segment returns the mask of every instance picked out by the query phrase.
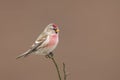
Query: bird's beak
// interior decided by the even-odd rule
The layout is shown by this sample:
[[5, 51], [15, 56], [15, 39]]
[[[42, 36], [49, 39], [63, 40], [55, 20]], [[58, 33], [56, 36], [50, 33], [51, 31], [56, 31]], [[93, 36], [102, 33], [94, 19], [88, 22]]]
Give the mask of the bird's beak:
[[58, 27], [57, 29], [54, 29], [57, 34], [59, 31]]
[[57, 29], [55, 30], [57, 34], [60, 30], [58, 29]]

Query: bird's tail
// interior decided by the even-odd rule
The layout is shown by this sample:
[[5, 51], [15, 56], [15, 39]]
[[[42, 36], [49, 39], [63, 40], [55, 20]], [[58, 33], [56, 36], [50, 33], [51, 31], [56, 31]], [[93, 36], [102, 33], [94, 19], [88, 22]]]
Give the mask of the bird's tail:
[[15, 58], [18, 59], [22, 57], [25, 57], [32, 53], [31, 50], [30, 50], [26, 51], [26, 52], [22, 54]]

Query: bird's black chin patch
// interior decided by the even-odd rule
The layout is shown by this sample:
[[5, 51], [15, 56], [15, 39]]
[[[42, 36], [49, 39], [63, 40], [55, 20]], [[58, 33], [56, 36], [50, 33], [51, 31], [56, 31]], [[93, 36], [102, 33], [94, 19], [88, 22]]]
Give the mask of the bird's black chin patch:
[[55, 31], [56, 35], [58, 32]]
[[53, 29], [57, 35], [57, 32], [58, 34], [57, 29]]

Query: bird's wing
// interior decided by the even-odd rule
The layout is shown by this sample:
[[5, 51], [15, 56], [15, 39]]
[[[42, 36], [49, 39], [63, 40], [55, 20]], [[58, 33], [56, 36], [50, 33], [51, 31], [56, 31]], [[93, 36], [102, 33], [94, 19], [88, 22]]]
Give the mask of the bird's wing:
[[47, 40], [48, 36], [49, 35], [43, 35], [39, 37], [38, 38], [31, 48], [32, 49], [30, 49], [24, 53], [18, 56], [17, 59], [19, 58], [28, 56], [28, 55], [37, 50], [38, 46], [39, 47]]

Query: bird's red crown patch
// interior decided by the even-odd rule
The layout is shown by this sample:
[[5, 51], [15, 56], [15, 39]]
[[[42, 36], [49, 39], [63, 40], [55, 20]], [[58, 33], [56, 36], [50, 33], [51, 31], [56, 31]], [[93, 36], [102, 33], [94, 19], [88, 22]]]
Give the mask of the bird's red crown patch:
[[55, 24], [52, 25], [54, 26], [52, 27], [57, 28], [57, 25]]

